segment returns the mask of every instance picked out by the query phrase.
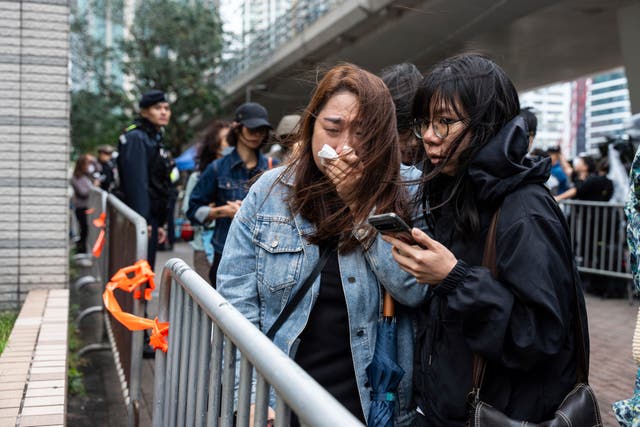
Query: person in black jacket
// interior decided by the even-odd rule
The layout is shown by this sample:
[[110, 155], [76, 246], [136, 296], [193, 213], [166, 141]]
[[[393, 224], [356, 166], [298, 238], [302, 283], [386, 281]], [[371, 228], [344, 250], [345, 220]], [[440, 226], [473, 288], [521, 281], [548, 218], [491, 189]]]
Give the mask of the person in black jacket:
[[[393, 245], [392, 254], [401, 267], [431, 289], [419, 313], [414, 376], [415, 396], [422, 416], [418, 426], [466, 426], [469, 415], [467, 398], [472, 386], [472, 363], [474, 353], [484, 357], [488, 364], [479, 398], [514, 419], [538, 422], [552, 418], [555, 410], [576, 382], [575, 333], [574, 263], [568, 229], [562, 213], [544, 185], [550, 170], [549, 159], [527, 157], [528, 133], [523, 118], [519, 116], [519, 99], [513, 84], [501, 68], [489, 59], [478, 55], [465, 54], [447, 59], [434, 67], [421, 84], [413, 104], [417, 133], [422, 139], [429, 161], [424, 172], [420, 202], [431, 236], [414, 227], [411, 234], [423, 248], [389, 237], [383, 237]], [[501, 209], [497, 226], [496, 253], [497, 278], [481, 265], [488, 225], [497, 208]], [[579, 291], [578, 306], [586, 319], [583, 294]]]
[[139, 103], [140, 115], [125, 131], [119, 138], [119, 142], [117, 163], [120, 180], [120, 192], [126, 204], [146, 219], [149, 229], [149, 241], [147, 259], [152, 269], [155, 265], [155, 258], [158, 242], [162, 243], [166, 237], [163, 226], [167, 220], [171, 182], [170, 177], [171, 167], [169, 158], [161, 143], [164, 128], [169, 122], [171, 115], [170, 107], [163, 92], [159, 90], [151, 90], [143, 95]]

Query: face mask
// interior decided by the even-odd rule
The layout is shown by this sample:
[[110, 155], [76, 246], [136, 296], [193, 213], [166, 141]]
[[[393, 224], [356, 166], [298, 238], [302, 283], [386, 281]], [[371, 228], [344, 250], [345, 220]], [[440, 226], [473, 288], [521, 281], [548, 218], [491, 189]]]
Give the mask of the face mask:
[[88, 172], [89, 174], [93, 174], [96, 170], [95, 165], [91, 164], [88, 167]]

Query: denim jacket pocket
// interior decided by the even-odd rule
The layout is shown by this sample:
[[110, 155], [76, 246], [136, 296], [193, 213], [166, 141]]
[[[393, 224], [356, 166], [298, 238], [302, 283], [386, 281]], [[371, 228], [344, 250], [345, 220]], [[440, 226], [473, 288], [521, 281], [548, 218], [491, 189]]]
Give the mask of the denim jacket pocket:
[[232, 178], [227, 176], [219, 176], [217, 180], [218, 184], [218, 192], [223, 196], [222, 199], [230, 201], [235, 200], [240, 200], [245, 197], [247, 192], [246, 188], [246, 184], [245, 180], [237, 179]]
[[[258, 248], [257, 259], [257, 281], [267, 287], [270, 292], [275, 292], [292, 287], [299, 279], [303, 255], [303, 243], [291, 218], [263, 216], [259, 215], [257, 219], [256, 226], [253, 237], [254, 242]], [[287, 298], [289, 291], [285, 294], [281, 298]]]

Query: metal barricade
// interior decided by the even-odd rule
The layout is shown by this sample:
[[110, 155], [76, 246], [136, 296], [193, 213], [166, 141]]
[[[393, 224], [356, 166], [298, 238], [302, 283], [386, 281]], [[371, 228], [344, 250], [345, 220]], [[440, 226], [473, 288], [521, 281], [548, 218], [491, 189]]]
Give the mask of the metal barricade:
[[626, 218], [624, 212], [624, 205], [620, 203], [570, 200], [562, 200], [559, 205], [564, 206], [567, 217], [571, 234], [576, 262], [579, 272], [625, 279], [632, 279], [629, 266], [626, 239]]
[[[255, 426], [267, 426], [267, 410], [271, 386], [277, 397], [275, 426], [288, 427], [291, 409], [295, 412], [303, 425], [314, 427], [327, 426], [363, 426], [357, 419], [272, 342], [183, 261], [175, 258], [169, 260], [163, 269], [160, 287], [159, 321], [170, 321], [168, 353], [156, 351], [153, 420], [154, 427], [176, 426], [216, 426], [231, 427], [234, 422], [234, 409], [237, 409], [237, 425], [248, 426], [254, 367], [255, 371]], [[233, 408], [236, 371], [239, 372], [239, 382], [237, 408]], [[236, 370], [236, 351], [240, 352], [240, 367]]]
[[[107, 200], [106, 238], [103, 253], [106, 263], [106, 279], [104, 283], [123, 267], [129, 266], [142, 259], [147, 259], [148, 232], [146, 220], [115, 196], [109, 193]], [[107, 313], [105, 313], [105, 323], [118, 371], [121, 377], [122, 387], [125, 402], [129, 411], [129, 425], [137, 425], [138, 421], [139, 402], [141, 393], [141, 381], [143, 342], [144, 331], [130, 331]], [[144, 301], [133, 298], [132, 294], [116, 291], [115, 296], [123, 311], [139, 316], [144, 316]]]
[[[98, 284], [97, 294], [92, 296], [92, 304], [81, 309], [76, 321], [78, 325], [90, 319], [95, 319], [94, 314], [101, 314], [99, 325], [93, 325], [93, 329], [97, 331], [95, 338], [98, 342], [90, 342], [77, 352], [80, 356], [92, 351], [111, 349], [121, 383], [124, 398], [128, 411], [128, 426], [138, 425], [139, 399], [140, 401], [143, 343], [143, 331], [130, 331], [105, 311], [102, 302], [102, 294], [106, 284], [119, 269], [129, 266], [142, 259], [147, 259], [147, 224], [145, 219], [130, 208], [117, 197], [98, 188], [91, 188], [89, 195], [87, 253], [78, 258], [86, 262], [89, 272], [74, 283], [74, 289], [79, 292], [86, 287]], [[132, 294], [116, 291], [115, 296], [123, 311], [139, 316], [144, 316], [144, 302], [133, 298]], [[102, 252], [99, 257], [93, 256], [92, 249], [102, 229], [93, 224], [94, 220], [100, 217], [102, 213], [106, 213], [104, 230], [105, 234]], [[103, 331], [101, 325], [104, 325], [110, 345], [102, 344]]]
[[77, 352], [81, 356], [91, 351], [104, 350], [109, 348], [101, 342], [104, 335], [104, 323], [101, 316], [103, 309], [101, 294], [107, 279], [106, 272], [106, 261], [104, 256], [96, 258], [92, 253], [92, 249], [100, 233], [100, 229], [94, 225], [93, 221], [99, 218], [106, 208], [107, 193], [95, 187], [90, 189], [88, 198], [87, 221], [88, 228], [87, 237], [87, 253], [77, 255], [75, 261], [82, 268], [84, 273], [74, 282], [73, 287], [76, 293], [83, 293], [76, 297], [80, 310], [76, 319], [76, 324], [78, 328], [84, 327], [82, 336], [86, 345]]

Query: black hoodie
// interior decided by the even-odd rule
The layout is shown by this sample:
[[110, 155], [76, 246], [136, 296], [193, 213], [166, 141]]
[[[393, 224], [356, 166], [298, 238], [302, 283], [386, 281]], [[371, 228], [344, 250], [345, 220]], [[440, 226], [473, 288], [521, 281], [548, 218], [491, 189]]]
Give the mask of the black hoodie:
[[[468, 419], [467, 395], [471, 389], [473, 352], [483, 356], [488, 362], [480, 398], [515, 419], [536, 422], [552, 418], [555, 410], [576, 382], [575, 336], [573, 326], [575, 314], [574, 267], [570, 238], [562, 212], [543, 184], [549, 175], [550, 161], [527, 158], [528, 136], [523, 120], [516, 117], [480, 150], [469, 166], [467, 179], [472, 181], [482, 230], [477, 237], [462, 235], [454, 230], [455, 209], [449, 204], [435, 210], [435, 238], [451, 250], [458, 259], [457, 265], [447, 277], [434, 288], [421, 310], [418, 330], [416, 366], [414, 379], [417, 403], [424, 413], [427, 425], [442, 426], [465, 426]], [[481, 266], [485, 238], [491, 218], [497, 206], [501, 206], [496, 242], [498, 278], [494, 279], [487, 268]], [[585, 320], [584, 297], [580, 291], [579, 306]], [[589, 337], [585, 323], [584, 334]]]

